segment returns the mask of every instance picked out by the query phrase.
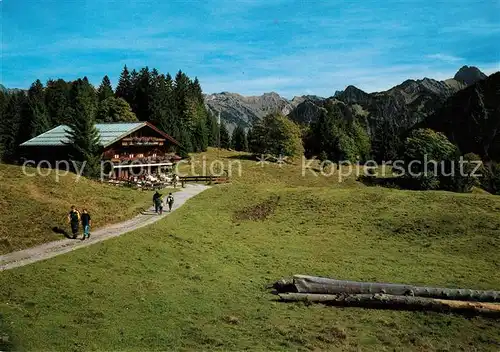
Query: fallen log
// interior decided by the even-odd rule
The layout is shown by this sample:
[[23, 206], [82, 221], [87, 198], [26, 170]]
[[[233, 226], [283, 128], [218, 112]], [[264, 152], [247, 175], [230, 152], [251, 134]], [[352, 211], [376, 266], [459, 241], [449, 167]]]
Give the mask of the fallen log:
[[488, 302], [500, 302], [500, 291], [488, 291], [465, 289], [459, 289], [428, 287], [424, 287], [402, 284], [363, 282], [341, 280], [303, 275], [295, 275], [292, 280], [280, 280], [273, 285], [278, 293], [289, 292], [305, 293], [328, 294], [375, 294], [379, 293], [393, 295], [411, 296], [457, 300]]
[[287, 302], [313, 302], [336, 306], [349, 306], [369, 308], [378, 308], [406, 310], [428, 310], [442, 312], [450, 312], [477, 315], [486, 315], [496, 317], [500, 317], [500, 304], [437, 299], [424, 297], [405, 296], [381, 294], [351, 294], [347, 295], [343, 294], [315, 294], [293, 293], [279, 293], [280, 300]]

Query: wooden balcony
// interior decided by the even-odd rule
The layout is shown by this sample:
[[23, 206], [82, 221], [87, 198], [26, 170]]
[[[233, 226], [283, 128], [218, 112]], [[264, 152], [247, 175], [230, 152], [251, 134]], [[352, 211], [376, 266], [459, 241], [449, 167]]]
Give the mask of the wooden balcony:
[[118, 158], [112, 157], [108, 160], [115, 164], [126, 165], [134, 163], [135, 164], [151, 164], [166, 163], [170, 162], [174, 163], [181, 159], [181, 158], [174, 154], [165, 154], [167, 155], [153, 156], [145, 156], [141, 157], [133, 156], [135, 157], [121, 156]]
[[165, 142], [165, 139], [161, 138], [153, 137], [128, 137], [130, 138], [126, 138], [122, 139], [122, 146], [163, 146]]

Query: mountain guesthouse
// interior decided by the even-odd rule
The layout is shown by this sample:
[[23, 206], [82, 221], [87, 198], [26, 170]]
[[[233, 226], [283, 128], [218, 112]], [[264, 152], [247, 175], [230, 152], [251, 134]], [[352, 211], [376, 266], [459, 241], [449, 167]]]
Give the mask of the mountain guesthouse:
[[[152, 174], [171, 169], [180, 158], [175, 153], [179, 144], [176, 140], [147, 122], [127, 122], [125, 123], [100, 123], [95, 125], [99, 135], [99, 142], [102, 149], [102, 163], [105, 175], [111, 179], [127, 180], [131, 177], [146, 173]], [[63, 161], [70, 161], [71, 146], [69, 144], [68, 126], [61, 125], [21, 144], [22, 154], [26, 161], [30, 161], [32, 166], [37, 164], [42, 167], [46, 167], [64, 164]]]

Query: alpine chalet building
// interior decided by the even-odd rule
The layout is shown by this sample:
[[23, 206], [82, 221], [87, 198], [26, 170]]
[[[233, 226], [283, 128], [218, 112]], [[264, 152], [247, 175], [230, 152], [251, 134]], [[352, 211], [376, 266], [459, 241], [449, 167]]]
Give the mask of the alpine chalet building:
[[[106, 172], [110, 178], [119, 179], [128, 179], [131, 174], [137, 175], [140, 170], [146, 170], [152, 173], [171, 167], [180, 159], [175, 152], [180, 143], [148, 122], [127, 122], [125, 123], [100, 123], [95, 125], [99, 135], [99, 143], [101, 147], [102, 159], [107, 167]], [[58, 161], [69, 161], [71, 148], [69, 141], [69, 127], [65, 125], [60, 125], [21, 144], [23, 157], [27, 160], [33, 160], [36, 164], [43, 160], [47, 161], [45, 166], [54, 165]]]

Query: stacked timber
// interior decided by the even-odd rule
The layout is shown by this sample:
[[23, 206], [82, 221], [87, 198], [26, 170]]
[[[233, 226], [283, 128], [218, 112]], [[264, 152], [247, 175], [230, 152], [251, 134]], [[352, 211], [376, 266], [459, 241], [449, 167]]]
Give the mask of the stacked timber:
[[479, 290], [425, 287], [401, 284], [350, 281], [302, 275], [296, 275], [291, 279], [282, 279], [273, 284], [274, 293], [278, 295], [282, 301], [290, 301], [315, 302], [331, 305], [414, 310], [429, 310], [491, 315], [500, 317], [500, 291], [485, 291]]

